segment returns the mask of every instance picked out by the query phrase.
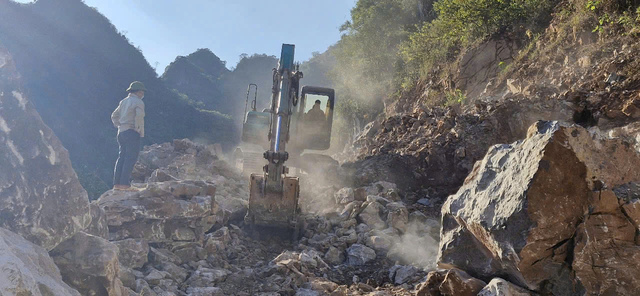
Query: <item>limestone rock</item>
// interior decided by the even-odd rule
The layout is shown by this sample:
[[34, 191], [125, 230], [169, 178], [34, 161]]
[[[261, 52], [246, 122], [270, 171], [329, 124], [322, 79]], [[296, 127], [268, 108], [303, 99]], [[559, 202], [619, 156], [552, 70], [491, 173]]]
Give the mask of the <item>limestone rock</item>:
[[170, 262], [175, 264], [179, 264], [181, 263], [181, 259], [177, 256], [166, 249], [158, 249], [151, 247], [150, 246], [149, 254], [149, 258], [150, 262], [152, 262], [156, 264], [160, 264], [166, 262]]
[[486, 284], [486, 283], [478, 279], [472, 277], [465, 272], [457, 269], [452, 269], [447, 272], [444, 279], [439, 288], [441, 293], [445, 295], [475, 296]]
[[181, 263], [194, 262], [204, 259], [206, 259], [207, 253], [205, 249], [201, 247], [200, 243], [192, 242], [179, 242], [171, 244], [172, 248], [169, 250], [178, 257], [181, 261]]
[[311, 279], [310, 280], [310, 284], [311, 290], [317, 291], [321, 293], [324, 293], [329, 294], [336, 290], [339, 286], [335, 283], [330, 281], [323, 278], [313, 278]]
[[[216, 222], [216, 218], [221, 216], [219, 208], [209, 193], [215, 187], [211, 184], [200, 181], [182, 181], [178, 182], [150, 183], [144, 190], [137, 192], [115, 191], [109, 191], [101, 196], [97, 203], [106, 211], [111, 240], [122, 240], [130, 238], [144, 239], [151, 243], [169, 242], [175, 239], [183, 240], [187, 239], [192, 241], [204, 239], [204, 231], [209, 230]], [[185, 235], [185, 230], [192, 231], [193, 235]]]
[[226, 249], [227, 245], [231, 239], [230, 233], [228, 227], [223, 227], [210, 234], [207, 234], [204, 247], [208, 254], [217, 254], [224, 251]]
[[372, 228], [377, 229], [381, 229], [385, 228], [386, 224], [382, 219], [381, 215], [384, 209], [384, 208], [379, 202], [373, 201], [375, 202], [370, 202], [358, 216], [362, 221], [364, 223]]
[[334, 197], [336, 204], [343, 205], [349, 204], [355, 200], [355, 196], [353, 188], [350, 188], [346, 187], [337, 191], [334, 195]]
[[481, 296], [529, 296], [536, 295], [529, 291], [513, 284], [503, 279], [499, 278], [494, 278], [476, 295]]
[[226, 213], [227, 218], [226, 220], [234, 221], [238, 221], [243, 219], [247, 212], [248, 206], [248, 201], [243, 199], [229, 196], [216, 196], [215, 200], [219, 205], [222, 210]]
[[517, 52], [517, 46], [513, 41], [509, 40], [500, 39], [498, 40], [492, 40], [485, 42], [467, 50], [463, 54], [458, 78], [461, 88], [465, 90], [468, 97], [476, 97], [480, 95], [491, 77], [495, 77], [502, 70], [500, 65], [510, 63]]
[[295, 296], [320, 296], [320, 293], [317, 291], [312, 290], [308, 289], [301, 288], [296, 291]]
[[187, 281], [186, 284], [191, 287], [208, 287], [216, 283], [223, 282], [231, 272], [227, 270], [223, 269], [213, 269], [200, 267], [190, 277]]
[[409, 219], [409, 213], [406, 207], [400, 202], [394, 202], [387, 205], [388, 214], [386, 221], [389, 226], [402, 232], [406, 232]]
[[415, 175], [418, 173], [412, 169], [416, 166], [410, 165], [412, 160], [410, 158], [394, 154], [383, 154], [360, 160], [354, 163], [348, 163], [342, 166], [349, 172], [349, 176], [353, 176], [352, 184], [356, 186], [364, 186], [379, 181], [384, 181], [396, 184], [401, 190], [407, 190], [419, 188], [420, 184], [416, 180]]
[[0, 60], [4, 61], [0, 66], [0, 164], [1, 170], [0, 177], [0, 227], [4, 227], [49, 250], [88, 226], [91, 220], [87, 194], [80, 184], [70, 162], [68, 153], [50, 128], [46, 126], [20, 86], [20, 77], [11, 58], [5, 49], [0, 46]]
[[443, 268], [457, 267], [481, 278], [504, 276], [511, 282], [531, 290], [557, 295], [594, 294], [610, 293], [628, 294], [640, 288], [640, 275], [637, 271], [640, 257], [640, 249], [635, 243], [636, 228], [632, 219], [622, 212], [625, 206], [632, 212], [633, 203], [625, 199], [616, 188], [640, 180], [640, 158], [632, 146], [618, 139], [603, 139], [580, 127], [551, 122], [539, 122], [531, 127], [526, 140], [509, 145], [497, 145], [491, 148], [484, 159], [478, 163], [456, 195], [451, 195], [442, 208], [443, 222], [438, 263]]
[[133, 270], [129, 268], [122, 266], [120, 266], [120, 271], [119, 269], [118, 277], [121, 281], [124, 286], [124, 287], [129, 288], [135, 290], [137, 287], [136, 280], [136, 276]]
[[336, 265], [343, 263], [345, 259], [345, 257], [344, 253], [337, 248], [331, 246], [327, 252], [325, 253], [324, 258], [325, 261], [331, 264]]
[[61, 269], [63, 279], [83, 295], [122, 295], [124, 286], [118, 277], [119, 273], [118, 250], [117, 246], [99, 237], [80, 232], [58, 246], [50, 253], [57, 266]]
[[379, 235], [375, 235], [369, 237], [366, 242], [366, 245], [374, 249], [375, 251], [384, 253], [389, 251], [393, 245], [393, 243], [390, 236], [383, 235], [377, 236]]
[[416, 296], [426, 296], [441, 295], [439, 288], [440, 284], [443, 282], [447, 271], [445, 270], [438, 270], [436, 271], [429, 272], [424, 282], [420, 284], [416, 287]]
[[119, 250], [119, 254], [118, 256], [120, 264], [125, 267], [134, 269], [143, 267], [148, 261], [149, 246], [146, 240], [142, 239], [127, 239], [119, 241], [112, 241], [117, 246]]
[[183, 268], [180, 267], [173, 263], [169, 262], [164, 262], [157, 265], [156, 265], [160, 271], [162, 271], [167, 272], [170, 278], [179, 283], [181, 283], [185, 281], [189, 275], [189, 272]]
[[152, 182], [162, 182], [173, 181], [177, 181], [178, 179], [172, 176], [168, 173], [165, 171], [161, 169], [156, 169], [151, 175], [147, 181], [151, 183]]
[[363, 265], [368, 263], [376, 258], [376, 254], [374, 250], [370, 248], [360, 244], [354, 244], [347, 249], [347, 264], [352, 265]]
[[224, 296], [223, 290], [217, 287], [190, 287], [186, 291], [188, 296]]
[[433, 271], [428, 274], [426, 281], [417, 288], [416, 296], [448, 295], [465, 296], [475, 296], [487, 283], [472, 277], [464, 271], [457, 269], [452, 269], [450, 270], [443, 270]]
[[107, 219], [106, 214], [102, 208], [98, 205], [96, 201], [90, 202], [90, 213], [92, 218], [91, 223], [87, 229], [83, 232], [93, 235], [106, 239], [110, 238], [109, 237], [109, 233]]
[[413, 266], [404, 266], [396, 265], [390, 269], [389, 274], [389, 279], [395, 283], [396, 285], [400, 285], [405, 283], [409, 281], [418, 273], [418, 269]]
[[586, 217], [584, 222], [578, 226], [575, 241], [573, 266], [577, 279], [582, 283], [589, 294], [596, 294], [603, 295], [610, 294], [625, 295], [637, 291], [640, 287], [640, 248], [636, 243], [636, 233], [637, 229], [630, 218], [624, 214], [620, 207], [618, 197], [611, 191], [606, 190], [594, 195], [592, 205], [595, 213]]
[[18, 235], [6, 229], [0, 228], [0, 252], [2, 259], [0, 262], [0, 294], [5, 295], [32, 295], [36, 296], [59, 295], [68, 295], [78, 296], [82, 295], [64, 282], [58, 268], [45, 249], [30, 242]]
[[[218, 157], [218, 152], [216, 152], [216, 145], [204, 145], [195, 143], [187, 139], [176, 139], [172, 143], [154, 144], [149, 146], [145, 146], [141, 152], [137, 163], [132, 174], [133, 180], [139, 182], [160, 182], [173, 181], [174, 179], [183, 180], [204, 180], [221, 185], [220, 183], [228, 183], [238, 190], [244, 190], [244, 180], [240, 175], [235, 173], [232, 167]], [[225, 178], [219, 178], [225, 175]]]

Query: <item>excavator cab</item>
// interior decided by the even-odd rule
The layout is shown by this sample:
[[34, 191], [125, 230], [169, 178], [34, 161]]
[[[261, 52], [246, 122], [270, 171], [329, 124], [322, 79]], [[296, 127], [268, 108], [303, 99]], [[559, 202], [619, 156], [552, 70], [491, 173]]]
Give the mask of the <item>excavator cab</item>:
[[330, 148], [331, 133], [333, 120], [333, 115], [335, 100], [335, 92], [333, 89], [313, 86], [303, 86], [298, 109], [297, 142], [297, 146], [302, 149], [319, 150], [326, 150]]

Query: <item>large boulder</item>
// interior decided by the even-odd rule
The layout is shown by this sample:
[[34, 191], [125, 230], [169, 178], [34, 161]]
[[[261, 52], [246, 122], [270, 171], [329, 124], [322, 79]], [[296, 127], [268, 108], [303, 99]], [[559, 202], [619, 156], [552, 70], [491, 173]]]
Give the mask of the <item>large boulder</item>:
[[19, 75], [11, 58], [4, 48], [0, 47], [0, 168], [0, 226], [12, 230], [32, 242], [49, 250], [88, 226], [91, 221], [87, 193], [80, 184], [70, 162], [67, 150], [62, 145], [50, 128], [46, 126], [21, 88]]
[[0, 265], [0, 295], [32, 295], [36, 296], [57, 295], [67, 295], [80, 296], [78, 292], [63, 282], [62, 277], [58, 268], [45, 249], [34, 244], [26, 240], [20, 236], [6, 229], [0, 228], [0, 252], [1, 256]]
[[150, 243], [157, 243], [177, 241], [199, 241], [203, 240], [205, 232], [218, 222], [216, 219], [221, 218], [220, 209], [214, 199], [215, 188], [213, 184], [202, 181], [173, 181], [175, 182], [149, 183], [145, 189], [137, 192], [117, 191], [108, 191], [99, 198], [98, 205], [106, 211], [110, 240], [122, 240], [131, 238], [144, 239]]
[[603, 139], [581, 127], [541, 121], [531, 127], [525, 140], [509, 145], [494, 145], [482, 161], [478, 162], [458, 192], [448, 198], [442, 209], [442, 230], [438, 263], [441, 268], [460, 268], [485, 281], [498, 277], [535, 291], [557, 295], [603, 294], [612, 293], [622, 295], [632, 294], [640, 288], [640, 247], [635, 244], [636, 232], [632, 210], [640, 193], [629, 182], [640, 182], [640, 157], [632, 146], [619, 139]]
[[82, 293], [82, 295], [113, 296], [127, 295], [124, 291], [124, 287], [119, 277], [120, 268], [118, 258], [118, 247], [106, 240], [102, 238], [81, 232], [79, 232], [70, 239], [58, 245], [55, 249], [51, 251], [51, 255], [58, 267], [60, 267], [64, 281]]

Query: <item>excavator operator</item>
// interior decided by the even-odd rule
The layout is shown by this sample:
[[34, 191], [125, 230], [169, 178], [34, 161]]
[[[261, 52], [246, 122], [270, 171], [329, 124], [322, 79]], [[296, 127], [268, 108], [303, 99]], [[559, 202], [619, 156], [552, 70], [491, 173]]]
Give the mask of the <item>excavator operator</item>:
[[[303, 137], [306, 139], [307, 143], [312, 143], [319, 140], [319, 136], [323, 133], [326, 125], [326, 120], [325, 113], [320, 109], [321, 101], [316, 99], [314, 106], [306, 113], [304, 119], [304, 123], [306, 132]], [[310, 145], [314, 147], [314, 144]]]
[[305, 116], [305, 121], [310, 125], [316, 124], [319, 126], [323, 126], [326, 120], [325, 115], [325, 114], [320, 108], [321, 102], [320, 100], [316, 100], [314, 105], [311, 110], [309, 110]]

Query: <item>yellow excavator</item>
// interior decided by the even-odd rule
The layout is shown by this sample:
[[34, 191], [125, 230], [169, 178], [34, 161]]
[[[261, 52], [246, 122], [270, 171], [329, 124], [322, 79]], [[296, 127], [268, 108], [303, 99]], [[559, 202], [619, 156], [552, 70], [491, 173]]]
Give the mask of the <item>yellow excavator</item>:
[[[250, 228], [265, 227], [285, 228], [293, 231], [294, 241], [298, 236], [301, 228], [299, 199], [300, 195], [299, 177], [291, 176], [289, 167], [284, 164], [289, 161], [294, 167], [304, 171], [310, 171], [320, 163], [337, 163], [328, 156], [307, 152], [311, 150], [326, 150], [330, 148], [330, 143], [335, 101], [335, 93], [333, 89], [321, 87], [305, 86], [300, 90], [300, 81], [304, 76], [294, 61], [295, 45], [283, 44], [278, 67], [273, 70], [273, 81], [270, 108], [260, 112], [256, 110], [255, 95], [250, 111], [246, 112], [243, 128], [243, 142], [267, 148], [262, 154], [262, 171], [250, 173], [250, 189], [249, 204], [245, 222]], [[243, 156], [246, 165], [248, 157]], [[246, 106], [249, 99], [248, 90]]]

